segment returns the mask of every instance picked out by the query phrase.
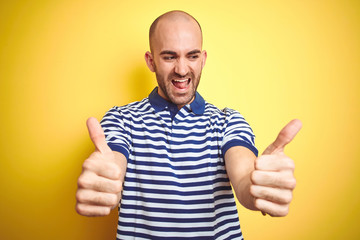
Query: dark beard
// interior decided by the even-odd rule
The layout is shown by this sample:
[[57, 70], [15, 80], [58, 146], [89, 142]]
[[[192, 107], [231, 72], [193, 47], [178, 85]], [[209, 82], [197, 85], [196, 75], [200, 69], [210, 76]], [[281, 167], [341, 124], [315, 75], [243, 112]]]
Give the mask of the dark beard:
[[[167, 100], [178, 106], [183, 106], [190, 103], [193, 100], [197, 90], [200, 81], [201, 75], [201, 71], [197, 79], [195, 81], [195, 76], [192, 72], [184, 76], [174, 73], [170, 75], [166, 81], [170, 82], [171, 85], [171, 79], [178, 78], [189, 78], [191, 79], [191, 83], [190, 89], [191, 87], [191, 93], [188, 97], [187, 99], [181, 101], [181, 102], [176, 100], [175, 96], [171, 96], [168, 91], [165, 84], [163, 83], [165, 82], [163, 78], [155, 72], [158, 84], [159, 87], [164, 94]], [[195, 89], [192, 88], [194, 87]]]

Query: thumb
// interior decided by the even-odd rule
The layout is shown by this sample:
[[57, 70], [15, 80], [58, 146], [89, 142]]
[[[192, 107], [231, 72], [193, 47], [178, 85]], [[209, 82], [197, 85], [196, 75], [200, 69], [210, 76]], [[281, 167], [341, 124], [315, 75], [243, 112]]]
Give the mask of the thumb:
[[105, 138], [105, 136], [100, 124], [96, 118], [92, 117], [89, 117], [87, 121], [87, 126], [90, 138], [94, 145], [97, 151], [104, 153], [111, 151], [111, 150], [107, 144]]
[[300, 130], [302, 127], [302, 123], [299, 119], [295, 119], [291, 121], [280, 131], [275, 141], [267, 147], [263, 153], [264, 154], [270, 154], [284, 151], [284, 147], [293, 140], [293, 139]]

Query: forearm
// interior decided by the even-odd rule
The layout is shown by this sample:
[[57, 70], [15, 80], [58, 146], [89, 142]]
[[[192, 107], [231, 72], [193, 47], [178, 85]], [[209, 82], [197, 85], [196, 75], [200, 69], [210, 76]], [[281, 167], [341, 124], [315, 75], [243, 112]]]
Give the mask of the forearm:
[[250, 175], [251, 177], [251, 173], [249, 173], [243, 177], [238, 183], [232, 185], [235, 192], [236, 196], [238, 200], [242, 205], [248, 209], [253, 210], [258, 210], [255, 206], [255, 198], [250, 194], [251, 180]]
[[234, 147], [228, 150], [225, 155], [227, 172], [232, 185], [236, 196], [239, 202], [245, 207], [251, 210], [258, 210], [254, 204], [254, 197], [250, 193], [250, 188], [252, 184], [251, 179], [251, 175], [254, 170], [254, 163], [256, 156], [248, 149], [243, 147], [237, 146], [239, 147]]

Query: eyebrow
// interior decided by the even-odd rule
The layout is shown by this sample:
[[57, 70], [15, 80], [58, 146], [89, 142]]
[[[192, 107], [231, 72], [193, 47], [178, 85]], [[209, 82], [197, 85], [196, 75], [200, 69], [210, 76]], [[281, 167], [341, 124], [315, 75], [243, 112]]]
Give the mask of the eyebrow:
[[163, 50], [165, 51], [160, 52], [160, 55], [168, 55], [166, 54], [171, 55], [176, 55], [176, 52], [168, 50]]
[[[161, 55], [177, 55], [177, 53], [173, 51], [167, 50], [163, 50], [165, 51], [161, 51], [160, 54]], [[201, 51], [197, 49], [193, 50], [187, 53], [187, 55], [189, 55], [201, 53]]]
[[195, 50], [193, 50], [186, 54], [189, 55], [201, 53], [201, 51], [197, 49]]

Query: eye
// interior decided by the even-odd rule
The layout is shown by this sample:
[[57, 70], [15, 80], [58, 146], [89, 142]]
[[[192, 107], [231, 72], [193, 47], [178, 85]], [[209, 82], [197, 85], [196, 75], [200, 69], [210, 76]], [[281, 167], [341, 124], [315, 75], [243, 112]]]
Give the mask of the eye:
[[189, 58], [193, 60], [197, 59], [198, 57], [199, 59], [199, 55], [197, 54], [195, 55], [190, 55]]
[[166, 60], [171, 60], [175, 59], [175, 56], [170, 55], [168, 56], [164, 56], [163, 59]]

